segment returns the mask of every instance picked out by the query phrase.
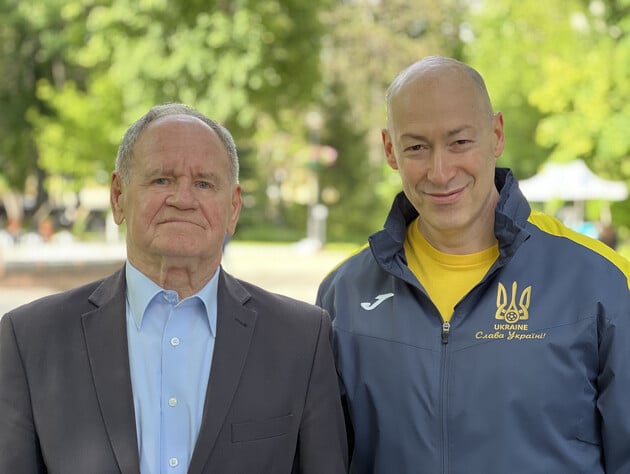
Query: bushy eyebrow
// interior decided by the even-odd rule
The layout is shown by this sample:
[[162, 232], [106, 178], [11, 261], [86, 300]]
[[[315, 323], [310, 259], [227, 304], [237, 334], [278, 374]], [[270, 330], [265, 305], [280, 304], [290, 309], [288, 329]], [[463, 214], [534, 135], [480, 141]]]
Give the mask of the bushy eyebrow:
[[220, 176], [216, 173], [212, 172], [208, 173], [198, 173], [194, 175], [194, 180], [215, 181], [220, 180]]
[[[155, 168], [147, 170], [145, 176], [148, 178], [152, 178], [158, 176], [164, 176], [171, 177], [175, 176], [175, 172], [172, 169]], [[194, 180], [205, 180], [210, 181], [219, 179], [219, 175], [213, 172], [201, 172], [194, 175]]]
[[144, 173], [144, 176], [148, 177], [152, 177], [162, 175], [171, 175], [173, 174], [172, 170], [168, 170], [161, 167], [155, 167], [151, 168], [147, 168]]

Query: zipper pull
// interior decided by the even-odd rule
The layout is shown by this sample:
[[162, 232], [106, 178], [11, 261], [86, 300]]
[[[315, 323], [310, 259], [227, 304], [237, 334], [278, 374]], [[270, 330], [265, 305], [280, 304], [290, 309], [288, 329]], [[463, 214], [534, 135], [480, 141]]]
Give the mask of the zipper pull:
[[446, 321], [444, 321], [442, 325], [441, 339], [443, 344], [447, 344], [448, 342], [448, 338], [450, 331], [450, 322]]

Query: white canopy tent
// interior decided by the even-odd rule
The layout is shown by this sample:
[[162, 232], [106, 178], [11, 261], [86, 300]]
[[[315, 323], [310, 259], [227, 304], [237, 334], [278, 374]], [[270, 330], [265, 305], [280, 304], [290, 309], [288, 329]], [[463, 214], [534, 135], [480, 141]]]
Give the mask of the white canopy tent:
[[567, 163], [546, 163], [541, 172], [528, 179], [523, 180], [519, 182], [519, 187], [527, 199], [534, 202], [545, 202], [553, 200], [576, 201], [598, 200], [617, 201], [625, 200], [628, 196], [628, 190], [625, 182], [606, 180], [593, 173], [582, 160], [578, 159]]
[[[628, 188], [624, 182], [603, 179], [592, 172], [580, 158], [567, 163], [547, 163], [539, 173], [530, 178], [519, 182], [519, 187], [527, 199], [532, 202], [546, 202], [554, 200], [570, 201], [574, 202], [572, 216], [568, 219], [563, 219], [566, 223], [578, 229], [584, 219], [584, 202], [591, 200], [614, 201], [624, 201], [628, 196]], [[610, 225], [610, 210], [607, 204], [603, 210], [601, 221]]]

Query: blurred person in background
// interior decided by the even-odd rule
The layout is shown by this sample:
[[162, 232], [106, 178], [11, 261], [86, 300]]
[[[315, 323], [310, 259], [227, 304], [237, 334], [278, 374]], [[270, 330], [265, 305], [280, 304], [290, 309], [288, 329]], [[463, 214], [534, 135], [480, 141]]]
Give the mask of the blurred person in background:
[[617, 231], [612, 224], [602, 224], [600, 230], [599, 236], [599, 240], [600, 240], [612, 248], [616, 250], [618, 243], [618, 238]]
[[241, 206], [237, 151], [230, 133], [217, 123], [181, 103], [154, 107], [129, 128], [120, 146], [111, 186], [111, 203], [116, 224], [126, 222], [127, 258], [124, 268], [108, 278], [25, 305], [6, 314], [0, 322], [0, 472], [5, 473], [250, 473], [345, 473], [347, 464], [346, 437], [332, 350], [330, 318], [322, 309], [266, 291], [230, 276], [220, 267], [224, 237], [234, 232]]
[[387, 128], [381, 131], [387, 163], [401, 175], [402, 191], [396, 197], [383, 229], [369, 238], [369, 245], [337, 267], [320, 285], [317, 301], [333, 317], [334, 347], [349, 435], [351, 459], [350, 472], [363, 474], [476, 473], [490, 474], [573, 473], [630, 473], [630, 264], [603, 243], [572, 231], [550, 216], [532, 211], [510, 170], [495, 166], [505, 146], [503, 116], [493, 111], [484, 81], [477, 71], [451, 58], [427, 57], [397, 75], [387, 92]]

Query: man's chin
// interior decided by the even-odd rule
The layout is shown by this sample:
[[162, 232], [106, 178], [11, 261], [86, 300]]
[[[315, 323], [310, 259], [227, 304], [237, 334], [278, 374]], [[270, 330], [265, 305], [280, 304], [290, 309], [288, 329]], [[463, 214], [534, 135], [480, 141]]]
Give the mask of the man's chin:
[[160, 238], [153, 241], [151, 247], [153, 248], [153, 252], [165, 257], [199, 257], [203, 252], [202, 245], [199, 240], [189, 235], [179, 235], [175, 236], [170, 236], [167, 238]]

